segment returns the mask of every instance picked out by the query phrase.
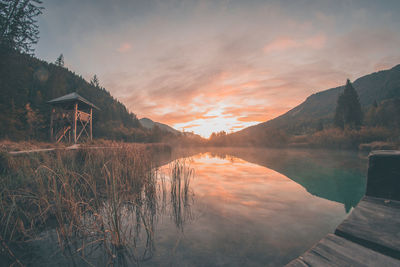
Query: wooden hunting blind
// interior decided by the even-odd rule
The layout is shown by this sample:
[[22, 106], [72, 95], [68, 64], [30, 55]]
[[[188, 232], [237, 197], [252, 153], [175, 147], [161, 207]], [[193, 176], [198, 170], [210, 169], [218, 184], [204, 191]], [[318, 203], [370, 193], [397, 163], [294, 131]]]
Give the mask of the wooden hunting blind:
[[47, 103], [51, 104], [50, 135], [51, 140], [57, 143], [63, 140], [69, 142], [77, 143], [79, 139], [87, 138], [87, 140], [92, 140], [93, 134], [92, 125], [93, 109], [100, 109], [92, 103], [75, 92], [48, 101]]

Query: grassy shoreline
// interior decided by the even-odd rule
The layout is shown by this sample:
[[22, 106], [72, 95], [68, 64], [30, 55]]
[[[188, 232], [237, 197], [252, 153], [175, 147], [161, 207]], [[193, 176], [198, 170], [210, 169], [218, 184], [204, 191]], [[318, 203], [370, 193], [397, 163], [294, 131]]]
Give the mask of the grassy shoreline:
[[331, 149], [342, 149], [363, 151], [368, 152], [373, 150], [390, 149], [400, 149], [400, 142], [397, 135], [383, 128], [375, 127], [377, 128], [362, 128], [358, 130], [354, 129], [348, 129], [342, 130], [334, 128], [319, 131], [310, 135], [295, 136], [289, 139], [288, 143], [288, 147], [314, 148]]
[[[29, 240], [33, 240], [40, 233], [49, 227], [55, 227], [60, 248], [63, 253], [70, 251], [71, 245], [78, 239], [86, 238], [92, 242], [101, 244], [103, 250], [112, 260], [117, 250], [126, 248], [129, 244], [127, 234], [122, 226], [123, 216], [126, 209], [132, 209], [136, 215], [137, 224], [146, 225], [145, 230], [147, 237], [151, 239], [151, 227], [154, 215], [153, 211], [155, 207], [157, 183], [156, 179], [159, 160], [158, 155], [165, 152], [170, 153], [171, 148], [164, 144], [132, 144], [110, 143], [103, 143], [110, 148], [90, 149], [90, 146], [83, 146], [78, 150], [66, 150], [62, 148], [44, 153], [27, 153], [16, 155], [10, 155], [7, 150], [17, 148], [16, 144], [7, 143], [8, 147], [2, 146], [0, 157], [0, 260], [12, 264], [24, 265], [24, 248]], [[85, 245], [72, 250], [84, 261]], [[150, 255], [133, 255], [132, 263]], [[21, 149], [36, 148], [36, 143], [28, 148], [25, 143]], [[114, 147], [119, 149], [108, 149]]]
[[[6, 139], [2, 139], [4, 140], [0, 140], [0, 152], [15, 152], [32, 150], [49, 149], [57, 149], [59, 150], [66, 149], [72, 146], [72, 144], [59, 143], [43, 142], [33, 140], [29, 141], [13, 141]], [[90, 142], [78, 144], [79, 148], [118, 148], [126, 146], [144, 146], [150, 149], [155, 149], [160, 150], [171, 151], [171, 146], [165, 143], [131, 143], [114, 141], [110, 140], [101, 139], [97, 139]]]

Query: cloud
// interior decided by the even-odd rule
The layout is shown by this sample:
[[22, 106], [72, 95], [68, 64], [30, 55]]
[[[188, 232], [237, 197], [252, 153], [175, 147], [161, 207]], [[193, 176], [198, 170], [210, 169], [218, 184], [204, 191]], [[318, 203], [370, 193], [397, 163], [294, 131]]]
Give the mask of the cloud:
[[290, 109], [290, 107], [270, 107], [262, 105], [258, 105], [260, 106], [255, 106], [239, 108], [231, 108], [226, 110], [224, 113], [236, 118], [238, 122], [263, 122], [274, 118], [284, 113]]
[[326, 36], [323, 34], [319, 34], [310, 37], [301, 39], [297, 39], [289, 37], [279, 37], [274, 40], [266, 45], [263, 49], [264, 53], [269, 54], [269, 53], [284, 52], [291, 49], [296, 48], [303, 48], [320, 49], [324, 47], [326, 40]]
[[125, 53], [131, 50], [132, 49], [132, 45], [130, 43], [124, 42], [126, 43], [122, 43], [117, 50], [117, 51], [121, 53]]
[[[146, 117], [207, 136], [210, 132], [224, 130], [228, 132], [271, 119], [299, 104], [310, 94], [343, 84], [347, 77], [351, 79], [400, 63], [400, 23], [396, 16], [399, 7], [391, 3], [374, 2], [367, 6], [361, 1], [345, 1], [338, 4], [331, 1], [311, 1], [307, 7], [295, 1], [283, 4], [279, 1], [253, 1], [249, 3], [235, 0], [224, 3], [212, 1], [121, 1], [117, 3], [101, 0], [95, 5], [85, 2], [78, 6], [76, 0], [72, 3], [52, 1], [46, 4], [46, 12], [41, 22], [41, 40], [38, 47], [38, 56], [53, 61], [62, 51], [73, 70], [88, 79], [96, 73], [100, 78], [100, 83], [139, 117]], [[64, 19], [68, 14], [74, 14], [74, 19]]]
[[279, 51], [284, 51], [288, 49], [296, 47], [300, 45], [298, 42], [293, 39], [289, 37], [279, 37], [268, 44], [264, 47], [264, 51], [265, 53], [269, 53]]
[[[310, 55], [307, 49], [311, 48], [318, 55], [317, 60], [276, 65], [274, 60], [269, 65], [259, 66], [259, 62], [246, 58], [253, 51], [240, 48], [240, 44], [233, 44], [231, 39], [226, 39], [227, 44], [221, 44], [221, 47], [236, 47], [230, 56], [237, 56], [234, 60], [229, 57], [229, 53], [217, 53], [204, 62], [197, 62], [195, 57], [190, 60], [186, 60], [182, 57], [175, 57], [175, 53], [164, 57], [153, 71], [158, 75], [151, 76], [143, 83], [141, 88], [133, 90], [128, 98], [123, 99], [130, 109], [136, 112], [141, 116], [146, 116], [179, 128], [184, 128], [188, 131], [192, 130], [206, 136], [215, 131], [224, 130], [228, 132], [271, 119], [282, 114], [303, 101], [309, 95], [314, 92], [343, 84], [350, 75], [329, 58], [329, 48], [324, 34], [315, 34], [310, 37], [304, 38], [297, 43], [300, 52]], [[243, 61], [244, 64], [231, 65], [232, 61]], [[184, 46], [182, 51], [190, 49]]]
[[325, 44], [327, 39], [325, 35], [323, 34], [319, 34], [304, 40], [303, 44], [306, 46], [308, 46], [314, 49], [319, 49], [323, 48]]

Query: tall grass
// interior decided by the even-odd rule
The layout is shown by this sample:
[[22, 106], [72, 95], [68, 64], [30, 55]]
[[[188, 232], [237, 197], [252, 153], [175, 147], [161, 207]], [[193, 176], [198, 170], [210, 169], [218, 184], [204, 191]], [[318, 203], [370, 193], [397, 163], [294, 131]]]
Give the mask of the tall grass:
[[183, 231], [183, 226], [186, 221], [191, 219], [191, 210], [190, 210], [192, 199], [190, 199], [193, 195], [190, 191], [190, 183], [193, 178], [195, 174], [194, 169], [190, 168], [190, 163], [186, 160], [179, 160], [174, 162], [170, 168], [171, 189], [170, 190], [171, 198], [172, 215], [175, 223], [177, 227]]
[[[46, 153], [11, 156], [5, 153], [0, 154], [0, 229], [1, 257], [11, 264], [24, 264], [24, 253], [17, 253], [22, 251], [26, 242], [35, 238], [41, 232], [55, 229], [60, 251], [75, 263], [96, 264], [99, 255], [105, 257], [106, 264], [117, 265], [131, 265], [152, 257], [154, 250], [154, 234], [158, 211], [165, 208], [167, 186], [165, 176], [159, 175], [152, 158], [152, 150], [142, 146], [131, 145], [112, 149], [84, 149], [76, 151], [55, 151]], [[186, 214], [182, 214], [188, 200], [190, 179], [194, 176], [193, 171], [184, 163], [178, 161], [172, 164], [171, 183], [171, 200], [176, 224], [181, 226]], [[156, 177], [163, 177], [160, 182]]]

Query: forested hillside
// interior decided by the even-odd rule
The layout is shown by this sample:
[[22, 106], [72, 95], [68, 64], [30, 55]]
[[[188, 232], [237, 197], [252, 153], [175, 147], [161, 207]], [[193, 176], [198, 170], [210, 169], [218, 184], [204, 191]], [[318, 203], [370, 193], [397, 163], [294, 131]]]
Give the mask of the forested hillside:
[[108, 91], [97, 84], [87, 82], [80, 76], [61, 66], [43, 61], [26, 54], [3, 48], [0, 53], [0, 138], [8, 138], [18, 140], [31, 138], [44, 140], [48, 139], [48, 131], [50, 108], [46, 101], [72, 92], [76, 92], [96, 105], [101, 109], [94, 112], [94, 136], [99, 137], [117, 139], [129, 141], [151, 141], [148, 131], [142, 128], [135, 114], [129, 112], [123, 104], [111, 96]]
[[170, 126], [169, 125], [157, 122], [155, 122], [152, 120], [148, 118], [141, 118], [139, 121], [141, 125], [145, 128], [150, 129], [152, 129], [157, 126], [158, 128], [159, 126], [160, 130], [168, 132], [175, 134], [179, 134], [180, 132]]
[[[264, 128], [275, 128], [283, 130], [291, 134], [302, 134], [315, 131], [322, 124], [325, 128], [331, 126], [339, 94], [344, 90], [344, 85], [319, 92], [310, 96], [301, 104], [292, 109], [286, 113], [274, 119], [243, 130], [243, 131], [254, 130]], [[360, 103], [365, 113], [368, 113], [369, 108], [375, 103], [378, 105], [381, 103], [389, 104], [385, 100], [400, 98], [400, 64], [390, 69], [370, 74], [362, 77], [354, 81], [353, 85], [359, 96]]]

